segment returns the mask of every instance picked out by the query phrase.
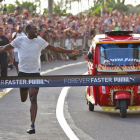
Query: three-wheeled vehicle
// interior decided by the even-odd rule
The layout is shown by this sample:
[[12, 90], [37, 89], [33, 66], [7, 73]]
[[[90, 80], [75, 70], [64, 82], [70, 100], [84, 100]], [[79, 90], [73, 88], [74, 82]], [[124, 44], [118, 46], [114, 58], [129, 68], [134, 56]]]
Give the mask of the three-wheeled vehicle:
[[[140, 36], [136, 34], [133, 34], [133, 31], [111, 31], [101, 35], [97, 35], [93, 38], [91, 47], [90, 48], [91, 54], [93, 54], [93, 62], [88, 62], [88, 74], [91, 75], [120, 74], [136, 74], [140, 73]], [[127, 109], [131, 110], [134, 109], [136, 110], [140, 108], [140, 85], [115, 85], [105, 86], [99, 85], [101, 86], [87, 86], [86, 89], [86, 97], [89, 108], [90, 111], [94, 111], [94, 106], [97, 105], [101, 106], [103, 110], [110, 110], [114, 109], [115, 110], [120, 109], [120, 114], [122, 118], [125, 118], [127, 114]]]

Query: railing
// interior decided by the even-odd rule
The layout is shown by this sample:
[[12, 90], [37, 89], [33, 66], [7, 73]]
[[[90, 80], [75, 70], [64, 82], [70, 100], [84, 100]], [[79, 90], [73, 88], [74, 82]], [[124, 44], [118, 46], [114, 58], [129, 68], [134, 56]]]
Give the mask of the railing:
[[[61, 47], [66, 49], [71, 50], [75, 47], [77, 47], [78, 51], [79, 49], [79, 55], [77, 56], [81, 56], [83, 54], [83, 50], [87, 50], [88, 51], [91, 44], [92, 39], [93, 37], [82, 36], [78, 38], [68, 38], [64, 37], [66, 38], [56, 39], [57, 40], [51, 39], [49, 40], [49, 44], [53, 45], [57, 47]], [[43, 50], [41, 54], [41, 61], [46, 61], [61, 60], [66, 59], [67, 61], [68, 57], [72, 57], [71, 56], [70, 54], [66, 54], [56, 53], [51, 51], [45, 50]]]

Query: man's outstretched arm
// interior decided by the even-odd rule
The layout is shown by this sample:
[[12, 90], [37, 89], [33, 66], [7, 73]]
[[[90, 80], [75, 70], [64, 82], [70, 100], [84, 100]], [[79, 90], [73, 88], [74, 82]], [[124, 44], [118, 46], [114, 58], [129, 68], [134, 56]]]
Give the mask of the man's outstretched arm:
[[70, 50], [64, 49], [60, 47], [56, 47], [52, 45], [49, 45], [45, 48], [48, 50], [49, 50], [59, 53], [70, 53], [74, 55], [76, 55], [79, 53], [78, 49], [77, 51], [75, 47], [73, 50]]
[[8, 44], [4, 46], [0, 46], [0, 53], [2, 53], [8, 51], [12, 49], [14, 49], [14, 47], [10, 44]]

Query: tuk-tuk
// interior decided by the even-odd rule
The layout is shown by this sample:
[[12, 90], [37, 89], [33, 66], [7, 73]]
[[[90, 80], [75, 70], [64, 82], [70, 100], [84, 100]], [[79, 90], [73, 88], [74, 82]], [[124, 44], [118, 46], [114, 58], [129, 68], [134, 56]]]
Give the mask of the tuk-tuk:
[[[97, 35], [93, 38], [91, 47], [90, 48], [90, 52], [93, 56], [93, 60], [92, 62], [88, 61], [88, 74], [91, 75], [97, 75], [128, 74], [136, 74], [140, 73], [140, 36], [137, 34], [133, 34], [133, 31], [108, 31], [110, 32], [105, 32], [105, 34], [99, 35]], [[127, 109], [131, 110], [136, 109], [134, 110], [140, 109], [140, 85], [115, 85], [105, 86], [99, 85], [101, 86], [87, 86], [86, 89], [86, 97], [89, 108], [90, 111], [94, 111], [94, 106], [97, 105], [101, 106], [103, 110], [110, 110], [114, 109], [115, 110], [119, 109], [120, 110], [120, 114], [122, 118], [125, 118], [127, 114]]]

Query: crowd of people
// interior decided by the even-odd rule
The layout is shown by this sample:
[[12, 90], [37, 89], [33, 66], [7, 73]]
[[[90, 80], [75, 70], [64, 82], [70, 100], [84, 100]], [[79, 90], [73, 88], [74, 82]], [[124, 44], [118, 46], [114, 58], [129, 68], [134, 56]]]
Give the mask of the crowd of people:
[[35, 14], [34, 16], [25, 9], [23, 9], [23, 12], [19, 15], [17, 10], [16, 9], [14, 13], [7, 13], [6, 11], [2, 11], [0, 17], [1, 15], [0, 22], [0, 26], [3, 26], [5, 31], [5, 35], [11, 40], [12, 40], [11, 35], [11, 33], [15, 32], [16, 30], [17, 25], [21, 25], [24, 29], [25, 25], [29, 23], [33, 23], [37, 26], [39, 31], [38, 34], [48, 41], [51, 38], [55, 40], [56, 39], [67, 37], [71, 37], [76, 38], [82, 36], [93, 36], [96, 34], [101, 34], [105, 32], [105, 31], [116, 30], [132, 30], [136, 33], [140, 33], [140, 20], [139, 13], [130, 13], [129, 16], [126, 12], [120, 13], [117, 9], [113, 11], [108, 12], [104, 12], [101, 16], [97, 17], [95, 16], [96, 14], [94, 16], [89, 13], [85, 16], [81, 14], [65, 16], [59, 16], [59, 14], [55, 17], [51, 18], [47, 18], [45, 15]]
[[[108, 12], [104, 12], [98, 17], [96, 16], [96, 12], [94, 16], [90, 13], [89, 12], [86, 16], [82, 14], [81, 13], [76, 15], [60, 16], [59, 14], [55, 17], [48, 18], [45, 14], [38, 14], [32, 15], [32, 13], [29, 13], [27, 9], [23, 9], [23, 11], [20, 15], [18, 12], [18, 9], [15, 9], [14, 13], [7, 13], [7, 12], [6, 8], [1, 11], [0, 16], [0, 27], [2, 27], [4, 31], [4, 35], [8, 38], [10, 43], [15, 37], [12, 35], [19, 31], [19, 27], [23, 28], [22, 29], [22, 33], [26, 35], [24, 31], [25, 26], [30, 23], [31, 23], [35, 24], [38, 28], [38, 35], [40, 36], [48, 42], [51, 40], [56, 41], [54, 40], [59, 40], [64, 38], [68, 38], [70, 40], [68, 40], [67, 44], [74, 44], [74, 42], [70, 39], [69, 38], [77, 38], [85, 36], [88, 37], [93, 37], [97, 34], [102, 34], [106, 32], [104, 31], [119, 30], [133, 30], [134, 33], [140, 33], [140, 20], [139, 13], [132, 13], [128, 14], [125, 12], [121, 12], [116, 9], [116, 10]], [[48, 62], [53, 61], [56, 59], [56, 55], [52, 54], [49, 51], [47, 60]], [[67, 56], [62, 54], [61, 59], [67, 60]], [[68, 47], [64, 46], [62, 47], [64, 47]]]

